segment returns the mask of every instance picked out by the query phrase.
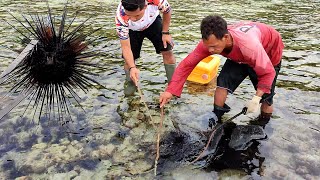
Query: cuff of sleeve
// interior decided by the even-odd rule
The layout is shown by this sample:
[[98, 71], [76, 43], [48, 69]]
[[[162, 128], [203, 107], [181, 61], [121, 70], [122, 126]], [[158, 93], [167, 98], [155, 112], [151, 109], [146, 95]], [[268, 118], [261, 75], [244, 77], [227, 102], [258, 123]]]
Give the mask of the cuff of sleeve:
[[175, 91], [172, 89], [168, 87], [168, 88], [165, 89], [167, 90], [164, 90], [170, 93], [175, 96], [180, 98], [181, 95], [181, 91], [180, 93], [176, 91]]

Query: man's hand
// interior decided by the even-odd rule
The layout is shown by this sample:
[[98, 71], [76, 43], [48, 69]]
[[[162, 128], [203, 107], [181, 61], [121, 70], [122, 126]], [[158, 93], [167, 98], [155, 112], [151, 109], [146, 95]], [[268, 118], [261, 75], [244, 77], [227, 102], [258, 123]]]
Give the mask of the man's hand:
[[130, 69], [130, 77], [135, 84], [137, 86], [138, 86], [139, 74], [139, 69], [138, 69], [135, 67], [134, 67]]
[[255, 112], [259, 110], [259, 108], [261, 97], [255, 95], [251, 100], [247, 102], [246, 107], [247, 107], [247, 111], [246, 114]]
[[164, 92], [160, 94], [160, 99], [159, 100], [160, 104], [160, 108], [162, 108], [165, 104], [169, 102], [173, 95], [170, 93], [168, 92]]
[[167, 43], [171, 45], [173, 48], [174, 46], [173, 42], [171, 36], [172, 35], [167, 34], [163, 34], [162, 37], [163, 47], [166, 48], [167, 48]]

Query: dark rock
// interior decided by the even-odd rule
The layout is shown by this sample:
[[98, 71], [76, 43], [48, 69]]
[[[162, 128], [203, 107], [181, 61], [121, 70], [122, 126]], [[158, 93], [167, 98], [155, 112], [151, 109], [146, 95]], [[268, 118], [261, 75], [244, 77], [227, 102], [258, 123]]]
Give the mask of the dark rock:
[[238, 125], [233, 131], [231, 135], [231, 138], [229, 143], [229, 147], [234, 149], [237, 150], [245, 150], [251, 145], [251, 141], [254, 140], [263, 139], [267, 136], [266, 135], [262, 127], [257, 125]]

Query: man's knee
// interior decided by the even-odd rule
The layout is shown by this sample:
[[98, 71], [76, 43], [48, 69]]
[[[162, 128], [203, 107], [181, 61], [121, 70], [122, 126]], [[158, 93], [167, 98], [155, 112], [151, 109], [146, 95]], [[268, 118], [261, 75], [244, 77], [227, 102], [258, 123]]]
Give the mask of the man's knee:
[[273, 105], [270, 105], [266, 102], [262, 102], [261, 107], [261, 112], [270, 114], [271, 113], [272, 115], [273, 111]]
[[217, 87], [215, 91], [214, 100], [214, 104], [215, 104], [222, 107], [223, 106], [224, 106], [227, 96], [228, 92], [227, 89], [223, 88]]
[[162, 51], [161, 53], [163, 57], [164, 64], [174, 64], [176, 63], [175, 58], [173, 54], [172, 50], [168, 50], [170, 51]]

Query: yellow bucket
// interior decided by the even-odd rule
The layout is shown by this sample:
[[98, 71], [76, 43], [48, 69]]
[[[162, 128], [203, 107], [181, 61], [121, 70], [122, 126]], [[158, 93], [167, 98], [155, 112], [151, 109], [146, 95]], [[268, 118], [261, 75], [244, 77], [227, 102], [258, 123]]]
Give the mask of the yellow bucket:
[[218, 56], [214, 55], [210, 55], [199, 62], [188, 77], [187, 80], [190, 81], [202, 84], [207, 84], [217, 75], [218, 69], [220, 63], [220, 59]]

